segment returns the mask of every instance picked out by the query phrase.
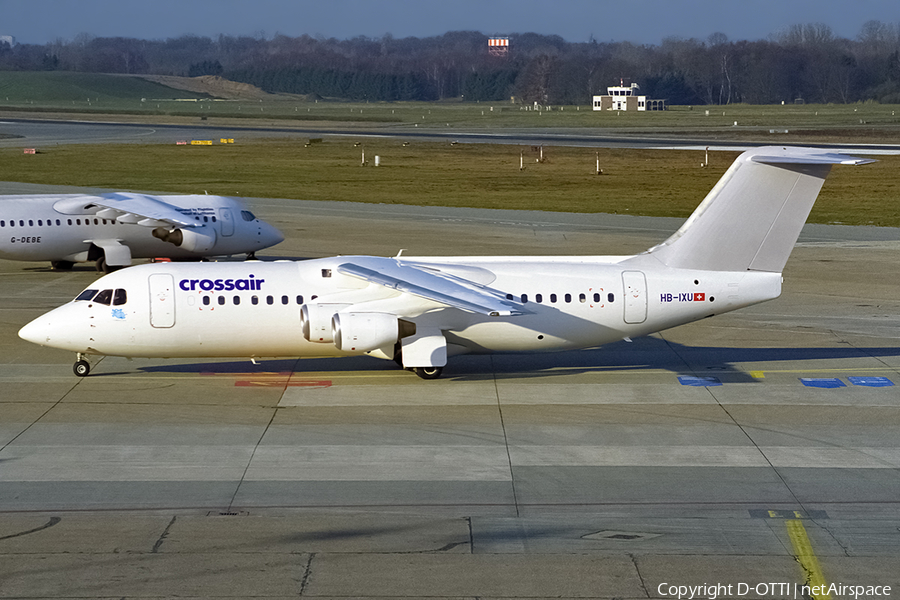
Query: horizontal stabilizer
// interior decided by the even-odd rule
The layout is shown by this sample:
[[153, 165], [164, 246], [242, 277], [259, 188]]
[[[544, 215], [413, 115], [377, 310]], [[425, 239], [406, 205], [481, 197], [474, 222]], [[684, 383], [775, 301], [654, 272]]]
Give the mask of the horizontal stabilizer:
[[669, 267], [724, 271], [754, 270], [781, 273], [787, 260], [832, 165], [859, 165], [875, 161], [811, 148], [783, 147], [764, 147], [745, 152], [740, 155], [681, 228], [666, 241], [647, 252]]

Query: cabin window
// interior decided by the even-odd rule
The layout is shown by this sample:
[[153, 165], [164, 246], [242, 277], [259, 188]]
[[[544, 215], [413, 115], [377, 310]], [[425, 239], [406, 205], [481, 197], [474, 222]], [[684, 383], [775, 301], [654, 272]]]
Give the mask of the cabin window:
[[258, 305], [259, 301], [258, 297], [255, 295], [251, 297], [251, 304], [254, 305]]
[[80, 219], [76, 219], [76, 225], [81, 225], [81, 221]]
[[4, 220], [0, 220], [0, 227], [5, 227], [6, 225]]
[[571, 303], [572, 299], [572, 298], [571, 294], [567, 293], [566, 295], [565, 293], [565, 302], [567, 303]]
[[206, 223], [208, 223], [209, 219], [207, 216], [204, 216], [203, 218], [203, 222]]
[[72, 219], [67, 219], [67, 222], [70, 227], [72, 224]]
[[509, 300], [513, 300], [513, 294], [507, 294], [506, 297]]
[[113, 300], [112, 304], [115, 306], [125, 305], [127, 301], [127, 293], [125, 289], [115, 289], [113, 296]]
[[332, 275], [332, 270], [330, 269], [321, 269], [321, 273], [323, 278], [330, 278]]
[[581, 303], [585, 303], [586, 301], [586, 295], [583, 293], [582, 292], [579, 296], [579, 300]]
[[34, 224], [33, 220], [29, 220], [28, 222], [30, 227], [33, 227], [34, 225]]
[[202, 303], [206, 306], [208, 306], [210, 303], [210, 297], [208, 296], [203, 296], [202, 299]]
[[273, 305], [274, 303], [274, 299], [272, 295], [266, 297], [266, 301], [268, 305]]
[[528, 298], [527, 294], [522, 294], [521, 297], [521, 303], [523, 303], [524, 304], [528, 302]]
[[613, 293], [609, 293], [607, 297], [609, 302], [611, 303], [614, 302], [614, 295]]
[[58, 218], [56, 221], [56, 226], [60, 226], [61, 224], [61, 222]]
[[215, 216], [212, 216], [211, 219], [213, 223], [217, 222], [217, 220]]
[[535, 301], [538, 303], [542, 303], [542, 298], [543, 300], [542, 294], [539, 293], [535, 295]]
[[595, 303], [599, 303], [600, 301], [600, 294], [598, 293], [594, 293], [593, 296], [593, 300]]
[[298, 295], [296, 298], [296, 302], [298, 305], [302, 305], [303, 303], [303, 297], [302, 295]]
[[43, 224], [42, 220], [39, 219], [38, 222], [38, 226], [43, 226]]
[[94, 221], [93, 219], [95, 225], [98, 225], [99, 223], [99, 219], [95, 218], [94, 217]]
[[93, 301], [99, 304], [110, 305], [112, 300], [113, 291], [114, 290], [110, 289], [100, 291], [94, 298]]
[[22, 227], [24, 227], [24, 220], [20, 220], [19, 222], [19, 226]]
[[218, 304], [220, 305], [224, 305], [226, 302], [226, 300], [224, 296], [218, 296]]
[[236, 306], [240, 304], [240, 296], [236, 295], [233, 298], [233, 304], [236, 305]]
[[550, 302], [552, 303], [556, 303], [557, 301], [557, 296], [555, 293], [551, 293], [553, 294], [550, 294]]
[[289, 302], [289, 297], [285, 295], [283, 295], [281, 299], [281, 301], [283, 305], [287, 305]]
[[97, 289], [86, 289], [80, 294], [75, 298], [75, 301], [90, 301], [97, 293]]
[[256, 219], [255, 215], [252, 212], [244, 210], [241, 210], [241, 215], [244, 221], [248, 221], [248, 222], [252, 221]]

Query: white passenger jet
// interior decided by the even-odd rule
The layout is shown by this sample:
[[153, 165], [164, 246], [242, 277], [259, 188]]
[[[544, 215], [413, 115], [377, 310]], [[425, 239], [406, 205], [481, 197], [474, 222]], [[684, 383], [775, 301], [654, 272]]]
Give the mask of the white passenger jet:
[[258, 218], [236, 199], [209, 195], [174, 195], [158, 196], [120, 192], [97, 195], [71, 194], [16, 195], [0, 197], [0, 259], [26, 261], [50, 261], [55, 270], [71, 269], [75, 262], [96, 261], [97, 270], [107, 272], [130, 265], [132, 258], [166, 257], [176, 259], [197, 259], [210, 256], [253, 253], [281, 242], [284, 238], [276, 228]]
[[463, 353], [542, 352], [587, 348], [647, 334], [779, 297], [781, 292], [782, 270], [827, 174], [834, 164], [864, 164], [872, 161], [814, 149], [766, 147], [745, 152], [739, 157], [681, 228], [666, 241], [636, 256], [520, 257], [404, 257], [344, 256], [295, 262], [179, 264], [147, 264], [104, 276], [70, 302], [38, 318], [19, 330], [23, 340], [76, 352], [75, 374], [88, 375], [91, 354], [131, 357], [316, 357], [366, 354], [395, 361], [426, 379], [439, 377], [450, 356]]

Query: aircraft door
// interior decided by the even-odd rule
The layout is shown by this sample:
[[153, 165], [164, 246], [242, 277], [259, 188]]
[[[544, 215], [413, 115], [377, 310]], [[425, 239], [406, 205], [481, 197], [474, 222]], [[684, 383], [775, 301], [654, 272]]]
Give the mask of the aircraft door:
[[150, 303], [150, 322], [152, 327], [159, 328], [169, 328], [175, 325], [175, 313], [174, 282], [173, 277], [169, 274], [161, 274], [157, 273], [149, 276]]
[[234, 223], [232, 211], [228, 208], [219, 208], [219, 219], [221, 226], [221, 232], [222, 236], [231, 236], [234, 232]]
[[643, 323], [647, 317], [647, 300], [646, 279], [644, 273], [639, 271], [622, 271], [624, 306], [624, 322], [631, 324], [636, 324]]

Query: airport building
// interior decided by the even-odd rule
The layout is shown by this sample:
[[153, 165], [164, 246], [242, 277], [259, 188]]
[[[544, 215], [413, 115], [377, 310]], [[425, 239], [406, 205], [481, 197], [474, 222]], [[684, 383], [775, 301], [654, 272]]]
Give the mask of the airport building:
[[657, 111], [666, 110], [666, 99], [649, 99], [645, 96], [637, 95], [639, 88], [638, 84], [634, 83], [626, 84], [624, 80], [620, 80], [620, 85], [607, 87], [607, 95], [593, 95], [593, 110], [598, 111], [606, 110], [627, 111]]

